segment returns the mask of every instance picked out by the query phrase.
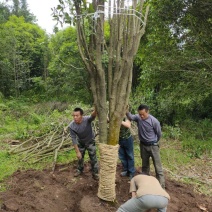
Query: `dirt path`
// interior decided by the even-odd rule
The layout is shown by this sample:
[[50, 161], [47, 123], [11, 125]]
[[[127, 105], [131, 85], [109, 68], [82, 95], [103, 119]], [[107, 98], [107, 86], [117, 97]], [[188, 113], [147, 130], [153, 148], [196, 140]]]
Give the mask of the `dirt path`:
[[[98, 181], [93, 180], [89, 171], [89, 165], [87, 165], [84, 174], [79, 178], [74, 178], [73, 176], [75, 165], [64, 167], [57, 167], [53, 176], [49, 170], [39, 171], [29, 170], [15, 173], [8, 179], [7, 184], [9, 188], [6, 192], [0, 193], [0, 200], [1, 212], [6, 211], [13, 212], [11, 211], [26, 212], [60, 212], [64, 211], [71, 212], [109, 212], [107, 211], [115, 212], [120, 205], [130, 198], [128, 191], [129, 187], [129, 182], [127, 178], [121, 178], [119, 174], [121, 170], [120, 164], [117, 168], [117, 178], [116, 182], [117, 198], [117, 203], [110, 204], [101, 200], [97, 197]], [[203, 211], [212, 212], [212, 203], [211, 198], [203, 195], [196, 194], [191, 186], [170, 180], [166, 176], [166, 191], [171, 195], [171, 200], [168, 206], [168, 212], [198, 212]]]

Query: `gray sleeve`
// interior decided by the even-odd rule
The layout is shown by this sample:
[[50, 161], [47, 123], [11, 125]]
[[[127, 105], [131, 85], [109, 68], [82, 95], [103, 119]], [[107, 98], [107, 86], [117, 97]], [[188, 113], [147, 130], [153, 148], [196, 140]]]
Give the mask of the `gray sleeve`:
[[126, 113], [127, 118], [131, 121], [136, 121], [136, 123], [138, 119], [137, 115], [133, 115], [129, 112]]
[[89, 122], [91, 122], [97, 117], [95, 116], [90, 115], [92, 116], [87, 116]]
[[160, 123], [156, 118], [156, 121], [154, 123], [154, 129], [157, 136], [157, 141], [159, 141], [161, 137], [162, 133], [161, 132], [161, 128]]
[[78, 143], [77, 140], [77, 136], [75, 132], [71, 129], [71, 126], [70, 129], [70, 134], [72, 141], [73, 145], [77, 144]]

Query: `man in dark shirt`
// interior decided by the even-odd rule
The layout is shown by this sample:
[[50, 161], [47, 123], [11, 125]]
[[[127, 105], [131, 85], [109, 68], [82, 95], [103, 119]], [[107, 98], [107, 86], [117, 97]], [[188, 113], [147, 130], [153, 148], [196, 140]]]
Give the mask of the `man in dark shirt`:
[[159, 121], [153, 116], [149, 114], [149, 109], [147, 105], [145, 105], [141, 104], [138, 108], [138, 114], [134, 115], [128, 112], [126, 114], [129, 120], [137, 122], [139, 139], [140, 141], [140, 150], [142, 161], [142, 172], [149, 175], [150, 169], [150, 165], [149, 158], [152, 157], [153, 163], [155, 168], [156, 176], [160, 183], [163, 188], [165, 188], [165, 182], [161, 161], [160, 156], [159, 145], [158, 143], [161, 137], [161, 127]]
[[94, 179], [98, 179], [98, 165], [96, 153], [96, 149], [95, 142], [94, 137], [95, 139], [94, 133], [92, 129], [91, 123], [95, 118], [97, 114], [96, 109], [92, 112], [91, 116], [83, 116], [83, 110], [80, 108], [75, 108], [73, 112], [73, 116], [74, 120], [69, 124], [70, 131], [70, 135], [72, 139], [72, 142], [76, 152], [78, 160], [78, 165], [77, 170], [74, 176], [76, 177], [83, 173], [84, 165], [84, 159], [85, 151], [87, 150], [88, 152], [91, 164], [92, 171], [93, 177]]

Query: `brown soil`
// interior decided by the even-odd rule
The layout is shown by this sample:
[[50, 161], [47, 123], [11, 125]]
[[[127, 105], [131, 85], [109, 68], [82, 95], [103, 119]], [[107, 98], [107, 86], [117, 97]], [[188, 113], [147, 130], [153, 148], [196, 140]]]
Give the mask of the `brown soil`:
[[[118, 165], [117, 170], [116, 188], [117, 202], [115, 203], [110, 203], [100, 200], [97, 196], [98, 186], [98, 182], [93, 179], [90, 172], [90, 168], [87, 163], [84, 174], [80, 177], [76, 178], [73, 175], [75, 168], [75, 164], [67, 166], [57, 166], [53, 175], [50, 170], [39, 171], [31, 170], [15, 172], [6, 182], [9, 188], [6, 192], [0, 193], [1, 212], [5, 211], [32, 212], [36, 211], [51, 212], [60, 212], [64, 211], [71, 212], [109, 212], [107, 211], [115, 212], [120, 205], [130, 198], [128, 191], [129, 189], [129, 183], [128, 178], [122, 178], [119, 176], [121, 169], [121, 165]], [[190, 185], [187, 185], [171, 180], [166, 175], [166, 191], [171, 195], [171, 200], [168, 206], [168, 212], [196, 212], [203, 211], [212, 212], [212, 205], [211, 198], [206, 196], [195, 193]]]

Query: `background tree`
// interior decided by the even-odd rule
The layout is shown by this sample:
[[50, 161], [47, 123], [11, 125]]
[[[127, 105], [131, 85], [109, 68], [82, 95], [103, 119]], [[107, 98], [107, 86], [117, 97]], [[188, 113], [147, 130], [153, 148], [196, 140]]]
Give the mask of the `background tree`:
[[177, 0], [171, 1], [165, 0], [159, 1], [149, 0], [151, 11], [149, 18], [149, 23], [147, 27], [147, 32], [144, 39], [142, 39], [136, 61], [141, 70], [140, 77], [141, 75], [140, 83], [141, 82], [133, 99], [138, 102], [145, 102], [152, 107], [152, 112], [157, 114], [160, 120], [164, 123], [173, 125], [178, 122], [185, 119], [185, 117], [200, 118], [209, 117], [211, 113], [211, 107], [208, 107], [211, 97], [211, 87], [212, 73], [211, 66], [212, 62], [211, 53], [211, 35], [211, 22], [210, 13], [212, 5], [209, 1], [193, 0], [183, 1]]
[[[99, 145], [100, 151], [100, 182], [98, 196], [103, 199], [112, 201], [115, 197], [115, 176], [117, 160], [118, 145], [118, 141], [121, 122], [125, 114], [131, 89], [132, 81], [132, 70], [134, 57], [137, 51], [141, 37], [145, 31], [148, 8], [146, 11], [145, 16], [143, 16], [143, 1], [132, 0], [132, 5], [126, 4], [129, 2], [123, 0], [111, 1], [109, 0], [107, 10], [104, 5], [106, 1], [102, 0], [89, 2], [76, 0], [70, 1], [66, 1], [60, 0], [60, 4], [57, 9], [58, 14], [54, 17], [60, 17], [62, 12], [66, 20], [70, 21], [72, 16], [64, 12], [66, 7], [66, 2], [73, 13], [74, 11], [74, 19], [77, 30], [77, 38], [80, 54], [89, 74], [92, 94], [98, 112], [99, 122], [99, 138], [101, 145]], [[106, 42], [104, 29], [105, 23], [108, 23], [110, 42]], [[109, 117], [109, 130], [107, 124], [107, 117]], [[109, 115], [108, 112], [107, 100], [109, 103]]]
[[23, 17], [19, 18], [15, 16], [11, 16], [8, 21], [0, 25], [0, 44], [2, 48], [0, 50], [0, 64], [1, 62], [0, 71], [0, 79], [1, 77], [0, 91], [6, 96], [19, 96], [23, 91], [27, 91], [31, 88], [32, 82], [32, 78], [38, 76], [42, 76], [43, 72], [43, 67], [44, 65], [42, 60], [43, 50], [41, 44], [45, 41], [46, 37], [45, 32], [36, 25], [25, 22]]
[[36, 20], [35, 16], [29, 11], [28, 7], [27, 0], [12, 0], [13, 2], [12, 10], [12, 14], [17, 16], [18, 17], [24, 16], [22, 17], [24, 17], [26, 22], [29, 22], [34, 23]]
[[9, 18], [10, 14], [10, 10], [8, 6], [4, 3], [0, 3], [0, 24], [7, 21]]
[[50, 38], [49, 45], [49, 49], [51, 57], [48, 69], [49, 71], [49, 75], [47, 79], [47, 95], [61, 101], [78, 101], [90, 104], [92, 100], [91, 99], [89, 82], [87, 73], [79, 53], [78, 48], [76, 41], [76, 29], [72, 27], [69, 27], [65, 29], [58, 32]]

